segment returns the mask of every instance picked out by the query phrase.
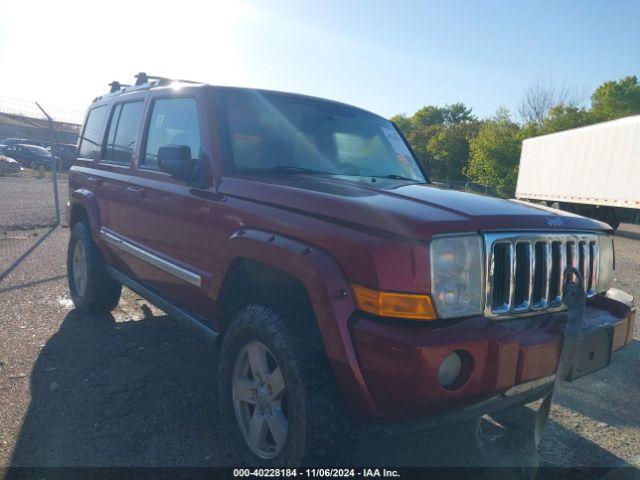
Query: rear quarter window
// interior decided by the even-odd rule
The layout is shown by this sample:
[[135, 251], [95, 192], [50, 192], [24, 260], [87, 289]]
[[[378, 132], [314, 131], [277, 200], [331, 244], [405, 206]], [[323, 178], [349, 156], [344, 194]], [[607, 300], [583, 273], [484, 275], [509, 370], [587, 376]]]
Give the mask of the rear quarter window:
[[108, 111], [107, 105], [104, 105], [91, 109], [88, 114], [83, 133], [79, 146], [79, 151], [78, 156], [81, 158], [96, 159], [99, 157], [102, 143], [102, 135]]

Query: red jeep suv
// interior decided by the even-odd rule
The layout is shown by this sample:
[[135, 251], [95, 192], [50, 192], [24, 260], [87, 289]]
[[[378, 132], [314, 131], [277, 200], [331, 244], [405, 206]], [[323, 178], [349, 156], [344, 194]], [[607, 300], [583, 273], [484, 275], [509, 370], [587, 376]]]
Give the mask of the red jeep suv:
[[572, 266], [580, 271], [586, 295], [581, 343], [570, 378], [576, 378], [608, 365], [611, 354], [630, 341], [635, 317], [632, 297], [610, 288], [614, 265], [612, 231], [603, 223], [535, 205], [434, 187], [398, 129], [387, 119], [350, 105], [306, 96], [242, 88], [219, 87], [138, 74], [135, 86], [112, 85], [111, 93], [95, 98], [86, 115], [75, 164], [70, 172], [68, 275], [72, 298], [78, 311], [99, 315], [117, 306], [123, 284], [166, 312], [197, 326], [217, 339], [219, 350], [219, 401], [230, 442], [243, 465], [306, 465], [332, 461], [347, 450], [358, 424], [383, 433], [404, 432], [478, 416], [538, 399], [552, 389], [568, 314], [562, 298], [565, 269]]

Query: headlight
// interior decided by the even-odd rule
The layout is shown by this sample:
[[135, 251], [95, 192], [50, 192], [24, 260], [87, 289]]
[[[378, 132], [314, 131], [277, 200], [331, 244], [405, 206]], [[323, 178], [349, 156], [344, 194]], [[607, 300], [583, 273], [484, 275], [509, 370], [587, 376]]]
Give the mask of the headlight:
[[478, 235], [468, 235], [435, 237], [430, 244], [431, 286], [431, 295], [440, 318], [447, 318], [465, 316], [482, 313], [483, 297], [483, 271], [482, 238]]
[[597, 286], [596, 293], [601, 293], [606, 291], [610, 288], [613, 279], [614, 263], [613, 236], [601, 235], [598, 237], [599, 247], [599, 264]]

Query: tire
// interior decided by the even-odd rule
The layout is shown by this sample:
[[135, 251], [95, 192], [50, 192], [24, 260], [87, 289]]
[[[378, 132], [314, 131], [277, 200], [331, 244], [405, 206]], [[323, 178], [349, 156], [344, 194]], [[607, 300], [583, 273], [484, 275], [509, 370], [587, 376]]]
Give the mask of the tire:
[[89, 228], [84, 222], [78, 222], [73, 228], [68, 245], [67, 264], [68, 282], [72, 300], [77, 310], [85, 314], [106, 314], [115, 308], [119, 302], [122, 286], [107, 273], [102, 255], [92, 238]]
[[[225, 335], [220, 352], [218, 379], [220, 409], [230, 443], [241, 465], [263, 467], [335, 464], [344, 460], [355, 445], [356, 432], [347, 416], [333, 379], [318, 330], [310, 318], [294, 313], [283, 313], [262, 305], [253, 304], [238, 310]], [[259, 414], [266, 400], [261, 393], [263, 386], [254, 390], [253, 403], [238, 400], [247, 397], [234, 388], [237, 377], [256, 386], [260, 382], [250, 359], [251, 349], [262, 350], [266, 359], [266, 385], [274, 387], [266, 393], [275, 398], [278, 392], [283, 392], [268, 406], [264, 406], [265, 415]], [[247, 425], [253, 425], [257, 414], [262, 416], [262, 427], [263, 435], [253, 435]], [[263, 438], [252, 447], [246, 438]], [[287, 423], [282, 436], [283, 416]], [[279, 367], [282, 380], [275, 373]], [[259, 448], [264, 443], [264, 450]]]

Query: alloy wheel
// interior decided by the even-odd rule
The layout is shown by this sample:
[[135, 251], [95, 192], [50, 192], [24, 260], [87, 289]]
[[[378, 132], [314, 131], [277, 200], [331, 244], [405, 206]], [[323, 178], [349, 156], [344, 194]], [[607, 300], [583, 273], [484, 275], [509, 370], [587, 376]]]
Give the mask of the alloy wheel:
[[274, 356], [265, 345], [257, 341], [253, 341], [246, 344], [240, 351], [235, 362], [232, 375], [232, 398], [236, 420], [244, 439], [251, 450], [257, 456], [264, 459], [271, 459], [275, 457], [282, 451], [287, 437], [288, 426], [287, 391], [284, 376]]
[[87, 271], [86, 250], [82, 242], [78, 240], [75, 244], [73, 252], [72, 262], [73, 268], [73, 280], [77, 295], [81, 297], [85, 294], [87, 287], [88, 274]]

